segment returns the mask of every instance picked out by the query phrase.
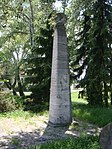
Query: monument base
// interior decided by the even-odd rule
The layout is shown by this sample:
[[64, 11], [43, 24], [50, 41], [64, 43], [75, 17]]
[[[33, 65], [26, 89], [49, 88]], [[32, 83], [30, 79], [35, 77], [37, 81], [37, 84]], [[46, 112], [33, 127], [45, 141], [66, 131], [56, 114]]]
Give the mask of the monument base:
[[53, 123], [49, 121], [48, 120], [48, 125], [54, 127], [67, 127], [73, 122], [67, 123]]

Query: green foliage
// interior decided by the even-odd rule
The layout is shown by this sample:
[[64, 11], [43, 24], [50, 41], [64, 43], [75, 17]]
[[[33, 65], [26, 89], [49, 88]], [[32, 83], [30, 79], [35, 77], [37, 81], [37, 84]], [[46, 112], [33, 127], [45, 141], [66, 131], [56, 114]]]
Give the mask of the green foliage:
[[46, 111], [48, 111], [48, 106], [49, 108], [48, 102], [40, 103], [35, 103], [35, 100], [37, 99], [31, 100], [30, 98], [28, 102], [28, 100], [25, 101], [24, 106], [24, 110], [26, 111], [30, 111], [34, 113], [40, 113], [41, 112], [42, 113]]
[[23, 108], [23, 105], [24, 99], [18, 96], [13, 96], [12, 94], [8, 93], [0, 93], [0, 112], [6, 112], [15, 110], [19, 108]]
[[34, 116], [35, 116], [35, 114], [28, 111], [23, 111], [22, 109], [18, 109], [20, 110], [17, 110], [6, 112], [0, 114], [0, 118], [1, 117], [5, 118], [3, 117], [7, 118], [20, 119], [18, 118], [28, 119]]
[[[40, 26], [44, 26], [44, 22], [46, 19], [45, 13], [43, 9], [42, 7], [41, 9], [41, 4], [40, 0], [36, 0], [32, 1], [31, 0], [27, 1], [21, 0], [23, 1], [18, 0], [14, 1], [7, 0], [9, 1], [4, 1], [2, 0], [0, 3], [0, 11], [1, 15], [0, 19], [1, 23], [0, 30], [0, 39], [1, 37], [0, 43], [0, 47], [3, 53], [2, 55], [0, 51], [0, 61], [2, 61], [1, 65], [0, 66], [2, 70], [1, 73], [0, 71], [0, 75], [2, 74], [4, 78], [8, 76], [7, 80], [8, 79], [10, 79], [10, 87], [12, 90], [16, 88], [20, 92], [20, 96], [24, 96], [23, 91], [23, 83], [21, 79], [17, 79], [17, 78], [21, 78], [21, 72], [26, 72], [24, 71], [25, 67], [25, 61], [24, 61], [27, 57], [28, 53], [29, 53], [34, 41], [34, 31], [39, 32]], [[13, 85], [13, 79], [16, 78], [16, 81], [15, 85]], [[48, 18], [48, 14], [46, 14], [47, 16]]]
[[[112, 3], [108, 0], [103, 0], [93, 1], [83, 0], [85, 1], [80, 0], [80, 4], [77, 0], [72, 2], [74, 6], [71, 6], [73, 12], [74, 8], [77, 10], [76, 14], [73, 13], [71, 19], [75, 21], [77, 25], [73, 28], [74, 32], [74, 38], [73, 38], [75, 42], [72, 42], [73, 46], [74, 44], [75, 55], [71, 56], [71, 64], [70, 62], [72, 72], [73, 74], [73, 78], [78, 79], [82, 74], [84, 70], [86, 70], [86, 74], [83, 80], [80, 81], [80, 84], [86, 88], [87, 92], [87, 98], [90, 105], [97, 105], [102, 106], [104, 105], [108, 107], [108, 86], [110, 82], [111, 84], [111, 59], [112, 55], [111, 51], [112, 49], [111, 45], [112, 41], [112, 37], [111, 35], [112, 33], [110, 24], [112, 21]], [[72, 36], [71, 33], [70, 36]]]
[[[108, 37], [111, 33], [111, 29], [109, 25], [111, 23], [109, 23], [111, 21], [108, 20], [108, 14], [111, 18], [111, 14], [107, 13], [109, 11], [107, 5], [109, 6], [109, 4], [111, 8], [111, 6], [107, 1], [107, 4], [106, 5], [106, 1], [97, 1], [99, 2], [95, 2], [91, 13], [95, 16], [93, 17], [91, 27], [89, 31], [89, 38], [93, 39], [90, 41], [89, 39], [89, 43], [90, 47], [92, 44], [92, 47], [89, 53], [89, 57], [91, 56], [90, 60], [89, 61], [89, 66], [87, 69], [86, 77], [87, 83], [87, 95], [91, 105], [95, 104], [97, 105], [101, 105], [101, 107], [103, 103], [103, 99], [106, 104], [107, 107], [108, 105], [108, 98], [106, 95], [108, 94], [108, 90], [106, 90], [107, 84], [109, 81], [109, 73], [110, 73], [108, 68], [109, 68], [108, 64], [110, 63], [109, 60], [111, 56], [111, 48], [109, 48], [108, 44], [110, 44], [110, 40]], [[103, 87], [104, 89], [104, 96], [102, 93]], [[110, 21], [108, 22], [107, 24], [107, 19], [108, 21]], [[102, 12], [106, 11], [105, 12], [105, 13]], [[105, 25], [106, 23], [106, 27]], [[105, 9], [106, 8], [108, 9]]]
[[52, 33], [53, 35], [53, 30], [50, 28], [49, 23], [47, 20], [46, 24], [46, 28], [41, 28], [40, 31], [40, 36], [37, 34], [35, 37], [35, 45], [31, 52], [31, 55], [29, 55], [28, 64], [29, 68], [27, 69], [27, 73], [29, 77], [26, 78], [27, 85], [29, 86], [29, 90], [33, 91], [32, 92], [32, 98], [36, 100], [33, 102], [39, 103], [43, 101], [47, 101], [49, 100], [50, 86], [51, 67], [52, 59], [52, 54], [53, 40]]
[[11, 140], [11, 144], [15, 146], [16, 148], [20, 148], [19, 147], [21, 143], [21, 140], [17, 138], [12, 138]]
[[38, 149], [100, 149], [98, 136], [83, 136], [78, 138], [73, 139], [73, 138], [68, 139], [59, 141], [53, 141], [53, 142], [41, 145], [37, 145], [36, 147], [32, 147], [28, 149], [35, 149], [33, 148]]

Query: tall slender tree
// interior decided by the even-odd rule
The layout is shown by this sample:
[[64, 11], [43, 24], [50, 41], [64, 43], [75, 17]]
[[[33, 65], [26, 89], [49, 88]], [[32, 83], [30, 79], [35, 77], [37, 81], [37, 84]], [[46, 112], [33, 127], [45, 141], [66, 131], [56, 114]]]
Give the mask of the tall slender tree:
[[[112, 6], [111, 1], [107, 0], [100, 0], [92, 1], [88, 4], [88, 0], [85, 0], [84, 3], [81, 3], [79, 8], [83, 8], [78, 11], [79, 16], [75, 19], [77, 24], [77, 19], [79, 21], [81, 26], [80, 30], [82, 31], [77, 30], [75, 31], [79, 34], [75, 34], [76, 44], [76, 60], [72, 61], [73, 67], [75, 63], [76, 70], [75, 68], [76, 73], [77, 71], [76, 77], [78, 77], [82, 75], [84, 69], [86, 69], [86, 73], [85, 77], [82, 81], [86, 88], [87, 92], [87, 97], [89, 104], [94, 105], [98, 105], [100, 106], [104, 104], [108, 107], [108, 87], [110, 71], [110, 61], [111, 49], [112, 47], [110, 46], [112, 43], [111, 29], [111, 25], [112, 19], [111, 21], [112, 16], [111, 14], [112, 10]], [[86, 5], [87, 3], [89, 7]], [[82, 21], [82, 26], [81, 24]]]
[[[112, 6], [110, 5], [108, 0], [97, 0], [93, 5], [93, 15], [90, 32], [89, 31], [90, 37], [90, 41], [89, 43], [91, 48], [90, 51], [90, 55], [92, 58], [92, 59], [89, 64], [87, 71], [88, 79], [89, 77], [90, 71], [93, 70], [91, 73], [92, 77], [88, 83], [90, 89], [92, 88], [90, 96], [89, 98], [88, 98], [90, 102], [90, 98], [94, 104], [99, 105], [103, 105], [103, 100], [106, 106], [108, 106], [108, 95], [107, 84], [109, 81], [109, 77], [108, 64], [109, 62], [111, 49], [107, 45], [111, 43], [110, 39], [112, 39], [111, 34], [111, 30], [110, 26], [111, 20], [110, 22], [109, 16], [112, 17], [109, 13], [111, 9], [110, 9]], [[104, 95], [103, 93], [104, 90]], [[93, 81], [93, 85], [92, 83]]]

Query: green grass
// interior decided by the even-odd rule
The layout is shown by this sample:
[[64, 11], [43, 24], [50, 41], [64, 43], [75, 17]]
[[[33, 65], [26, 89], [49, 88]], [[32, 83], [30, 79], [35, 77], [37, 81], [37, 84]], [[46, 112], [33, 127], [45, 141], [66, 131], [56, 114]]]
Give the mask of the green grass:
[[74, 102], [78, 104], [78, 103], [81, 104], [87, 104], [87, 101], [85, 99], [79, 98], [78, 97], [78, 92], [72, 92], [71, 95], [72, 102]]
[[73, 117], [83, 121], [87, 121], [86, 122], [98, 125], [100, 127], [102, 127], [111, 122], [112, 122], [112, 109], [110, 108], [93, 107], [92, 107], [88, 105], [86, 100], [84, 99], [78, 99], [77, 96], [78, 98], [78, 94], [79, 93], [75, 92], [73, 93], [72, 94], [72, 109]]
[[72, 139], [74, 138], [70, 138], [65, 140], [54, 141], [50, 143], [47, 143], [42, 145], [38, 145], [35, 147], [31, 147], [28, 149], [100, 149], [100, 146], [98, 142], [99, 142], [98, 137], [99, 136], [81, 136], [83, 137]]
[[19, 147], [21, 144], [22, 143], [20, 139], [16, 138], [12, 138], [11, 143], [13, 145], [17, 147]]
[[16, 119], [21, 118], [26, 119], [30, 118], [34, 116], [44, 115], [48, 115], [48, 111], [45, 111], [37, 113], [33, 113], [29, 111], [17, 110], [16, 111], [8, 112], [0, 113], [0, 118], [11, 118]]
[[[100, 127], [102, 127], [111, 122], [112, 122], [112, 109], [110, 108], [91, 107], [90, 107], [85, 99], [78, 99], [78, 92], [74, 92], [71, 94], [72, 100], [72, 108], [73, 118], [93, 124], [95, 124]], [[89, 136], [85, 135], [87, 136], [82, 136], [79, 138], [70, 138], [65, 140], [61, 140], [55, 141], [41, 145], [29, 147], [29, 149], [65, 149], [100, 149], [99, 144], [98, 136]], [[21, 118], [28, 119], [34, 116], [43, 115], [48, 115], [48, 111], [47, 110], [43, 110], [43, 111], [38, 113], [34, 113], [30, 111], [17, 110], [13, 112], [8, 112], [0, 114], [0, 119], [1, 117], [14, 118], [16, 119]], [[19, 141], [17, 140], [13, 140], [12, 143], [15, 144], [20, 144], [18, 143]], [[43, 109], [47, 109], [47, 105], [46, 104], [46, 108]], [[36, 106], [35, 108], [37, 108]]]
[[[97, 126], [102, 127], [111, 122], [112, 122], [112, 109], [110, 108], [91, 107], [88, 105], [86, 100], [84, 99], [78, 99], [78, 92], [74, 92], [71, 94], [72, 100], [72, 108], [73, 118], [80, 119], [78, 120], [84, 121], [89, 123], [99, 125]], [[36, 106], [32, 108], [37, 109], [41, 108], [42, 109], [41, 112], [36, 113], [28, 110], [29, 111], [18, 110], [10, 112], [1, 113], [0, 115], [0, 119], [2, 117], [15, 118], [24, 117], [22, 118], [27, 119], [33, 116], [44, 115], [48, 115], [48, 112], [47, 107], [48, 105], [46, 105], [45, 104], [43, 108], [42, 106], [40, 107], [38, 107]], [[46, 106], [46, 109], [45, 107], [45, 105]]]
[[21, 117], [22, 118], [26, 118], [27, 117], [28, 118], [33, 116], [35, 114], [33, 114], [28, 111], [18, 110], [14, 110], [16, 111], [9, 112], [5, 112], [1, 114], [0, 115], [0, 119], [1, 117], [8, 118], [12, 118], [16, 119]]

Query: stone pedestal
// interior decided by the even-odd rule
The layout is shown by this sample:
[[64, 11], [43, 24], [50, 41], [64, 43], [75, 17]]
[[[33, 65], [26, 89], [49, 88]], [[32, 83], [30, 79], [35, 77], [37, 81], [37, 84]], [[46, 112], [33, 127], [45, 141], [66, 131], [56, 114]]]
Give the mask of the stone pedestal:
[[102, 129], [102, 130], [100, 134], [100, 141], [101, 149], [112, 149], [112, 123], [111, 123], [107, 125]]
[[58, 14], [57, 15], [57, 20], [56, 25], [54, 31], [53, 51], [52, 64], [51, 84], [50, 95], [50, 99], [49, 118], [49, 124], [56, 126], [65, 126], [70, 124], [72, 120], [71, 109], [71, 103], [70, 92], [70, 88], [69, 69], [69, 65], [67, 47], [67, 40], [66, 33], [64, 25], [66, 18], [64, 14], [62, 13]]

